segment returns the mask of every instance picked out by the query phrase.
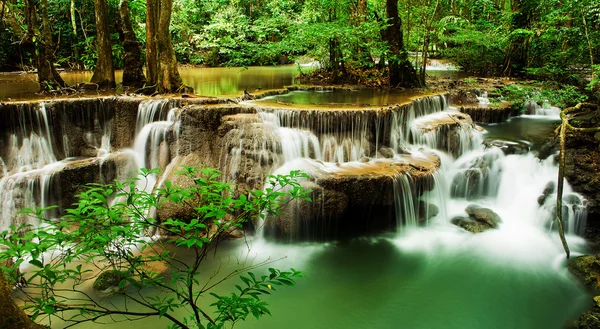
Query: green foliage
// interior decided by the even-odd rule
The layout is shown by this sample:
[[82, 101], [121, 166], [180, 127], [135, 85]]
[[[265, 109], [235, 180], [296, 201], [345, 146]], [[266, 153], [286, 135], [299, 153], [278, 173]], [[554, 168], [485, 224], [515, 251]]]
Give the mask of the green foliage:
[[[201, 265], [233, 229], [242, 229], [247, 222], [257, 216], [277, 213], [281, 204], [295, 198], [309, 199], [307, 190], [303, 189], [298, 180], [307, 176], [296, 170], [287, 175], [270, 176], [268, 188], [235, 196], [233, 185], [220, 180], [220, 171], [210, 168], [184, 167], [180, 173], [195, 183], [190, 188], [181, 188], [166, 181], [165, 186], [150, 193], [141, 189], [150, 175], [157, 174], [157, 170], [141, 169], [141, 177], [111, 184], [92, 184], [78, 196], [78, 202], [57, 222], [44, 219], [46, 209], [26, 210], [27, 213], [40, 219], [40, 225], [15, 227], [0, 234], [0, 241], [3, 251], [0, 255], [0, 268], [11, 283], [21, 283], [21, 289], [27, 296], [25, 307], [34, 319], [55, 317], [74, 324], [122, 315], [132, 319], [153, 316], [165, 317], [173, 323], [173, 328], [223, 328], [244, 320], [250, 315], [257, 318], [270, 313], [267, 303], [261, 298], [275, 290], [275, 286], [292, 286], [302, 273], [295, 270], [285, 271], [270, 268], [268, 274], [258, 277], [249, 271], [271, 262], [242, 265], [216, 282], [200, 283], [198, 277], [201, 271]], [[194, 209], [193, 218], [186, 220], [171, 218], [158, 221], [152, 216], [153, 210], [167, 204]], [[96, 280], [95, 287], [106, 289], [121, 299], [122, 303], [102, 303], [101, 298], [86, 291], [84, 287], [89, 280]], [[212, 289], [240, 273], [241, 284], [235, 286], [237, 290], [226, 296], [215, 294]], [[209, 308], [200, 306], [199, 300], [209, 294], [216, 299]], [[187, 312], [188, 316], [180, 319], [172, 314], [175, 310]], [[181, 257], [177, 248], [191, 251], [191, 257]], [[22, 273], [18, 267], [28, 262], [28, 270]], [[153, 232], [161, 232], [161, 238], [152, 238]], [[129, 304], [142, 311], [130, 312]], [[164, 269], [160, 271], [156, 264], [165, 264]], [[153, 291], [151, 297], [144, 293], [149, 289]]]
[[552, 105], [561, 108], [566, 108], [587, 100], [587, 96], [581, 93], [576, 86], [551, 83], [544, 83], [539, 82], [528, 84], [510, 84], [497, 91], [503, 95], [504, 99], [513, 103], [516, 108], [523, 112], [525, 111], [527, 102], [535, 102], [542, 106], [546, 102]]

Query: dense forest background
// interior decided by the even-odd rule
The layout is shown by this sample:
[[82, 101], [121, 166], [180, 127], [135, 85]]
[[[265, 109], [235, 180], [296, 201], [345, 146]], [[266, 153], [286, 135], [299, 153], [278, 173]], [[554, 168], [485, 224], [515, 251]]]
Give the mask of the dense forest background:
[[[497, 75], [526, 77], [583, 85], [593, 80], [595, 59], [600, 58], [600, 2], [593, 0], [399, 0], [398, 5], [399, 23], [392, 26], [403, 31], [403, 45], [422, 82], [425, 76], [423, 68], [428, 58], [441, 58], [450, 60], [469, 72], [481, 76]], [[316, 61], [335, 74], [349, 74], [371, 70], [369, 74], [377, 75], [378, 64], [393, 59], [397, 52], [386, 37], [392, 23], [389, 18], [389, 0], [168, 0], [173, 2], [169, 31], [177, 63], [210, 66], [239, 66], [287, 64], [299, 61]], [[94, 70], [102, 46], [98, 41], [97, 16], [98, 2], [105, 2], [114, 69], [123, 68], [125, 61], [123, 22], [119, 10], [123, 3], [128, 3], [135, 38], [141, 47], [141, 62], [145, 61], [147, 41], [147, 9], [151, 0], [1, 0], [0, 53], [0, 69], [6, 71], [34, 69], [37, 50], [26, 44], [40, 41], [24, 36], [27, 29], [27, 7], [35, 3], [38, 13], [47, 10], [55, 68]]]

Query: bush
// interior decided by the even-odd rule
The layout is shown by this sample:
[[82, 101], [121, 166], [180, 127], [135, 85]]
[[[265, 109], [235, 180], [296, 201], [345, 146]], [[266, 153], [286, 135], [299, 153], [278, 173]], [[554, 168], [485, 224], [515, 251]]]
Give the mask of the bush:
[[[157, 316], [169, 319], [176, 328], [222, 328], [226, 323], [231, 325], [252, 315], [257, 318], [269, 313], [268, 304], [261, 298], [283, 285], [290, 286], [303, 274], [295, 270], [285, 271], [270, 268], [268, 274], [259, 277], [250, 272], [240, 277], [241, 282], [229, 296], [222, 296], [212, 293], [212, 289], [226, 279], [211, 284], [201, 284], [196, 277], [203, 261], [226, 238], [232, 229], [243, 229], [243, 225], [255, 217], [276, 213], [282, 203], [294, 198], [310, 199], [296, 179], [306, 176], [298, 171], [269, 177], [270, 187], [235, 197], [233, 185], [220, 181], [220, 171], [210, 168], [185, 167], [180, 173], [190, 178], [195, 184], [189, 188], [181, 188], [166, 182], [164, 187], [148, 193], [137, 187], [147, 183], [148, 176], [156, 174], [157, 170], [141, 170], [141, 177], [111, 184], [92, 184], [78, 196], [78, 202], [58, 222], [44, 219], [45, 209], [26, 210], [41, 220], [39, 227], [24, 226], [1, 232], [0, 243], [5, 250], [0, 255], [0, 269], [12, 283], [21, 283], [20, 288], [26, 295], [24, 305], [34, 320], [42, 316], [60, 318], [71, 325], [120, 315], [130, 319]], [[153, 210], [168, 201], [180, 205], [194, 205], [194, 218], [187, 222], [173, 218], [158, 221], [151, 216]], [[99, 288], [115, 287], [113, 293], [122, 297], [123, 303], [101, 303], [100, 298], [83, 290], [85, 282], [97, 279], [107, 284]], [[226, 275], [227, 279], [267, 263], [244, 265]], [[199, 298], [209, 294], [216, 299], [209, 310], [198, 305]], [[173, 251], [172, 245], [193, 251], [191, 259], [183, 259]], [[139, 298], [145, 288], [160, 290], [162, 294]], [[173, 311], [183, 308], [189, 315], [184, 318], [175, 318]], [[100, 269], [100, 275], [84, 268], [82, 264], [90, 264]], [[18, 267], [27, 261], [30, 266], [26, 273], [21, 273]], [[162, 232], [162, 238], [150, 238], [147, 232]], [[166, 264], [165, 271], [158, 270], [152, 265], [158, 262]], [[137, 312], [132, 312], [129, 305], [136, 305]]]

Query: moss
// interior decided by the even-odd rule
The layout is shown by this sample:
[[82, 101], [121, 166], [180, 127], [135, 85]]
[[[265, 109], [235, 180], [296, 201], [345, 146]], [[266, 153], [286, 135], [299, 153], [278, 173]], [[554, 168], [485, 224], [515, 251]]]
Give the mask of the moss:
[[576, 257], [569, 262], [568, 267], [571, 272], [578, 277], [587, 285], [594, 289], [600, 289], [600, 253], [599, 255], [593, 256], [589, 255]]
[[5, 329], [42, 329], [47, 327], [39, 325], [31, 321], [26, 315], [15, 303], [11, 295], [11, 290], [3, 274], [0, 271], [0, 328]]
[[93, 286], [95, 290], [104, 291], [112, 287], [117, 287], [121, 281], [127, 277], [127, 272], [123, 271], [113, 270], [108, 270], [101, 273], [95, 280]]

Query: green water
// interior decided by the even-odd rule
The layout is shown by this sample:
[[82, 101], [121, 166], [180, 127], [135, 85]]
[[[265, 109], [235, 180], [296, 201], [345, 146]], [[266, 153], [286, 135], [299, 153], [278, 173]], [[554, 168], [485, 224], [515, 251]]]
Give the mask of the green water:
[[[272, 314], [258, 321], [253, 318], [236, 324], [236, 328], [274, 329], [279, 328], [299, 329], [364, 328], [482, 329], [495, 328], [543, 329], [564, 328], [566, 323], [584, 310], [589, 297], [563, 268], [535, 262], [517, 262], [513, 265], [460, 249], [447, 250], [443, 248], [424, 252], [402, 249], [395, 241], [383, 239], [361, 239], [341, 244], [299, 245], [281, 245], [257, 243], [248, 254], [243, 240], [224, 245], [216, 258], [204, 264], [204, 280], [218, 269], [223, 275], [247, 260], [261, 261], [270, 255], [274, 260], [284, 255], [289, 257], [270, 265], [282, 269], [292, 266], [303, 271], [308, 276], [298, 280], [297, 286], [281, 288], [271, 296], [267, 297]], [[170, 322], [163, 319], [149, 318], [135, 322], [99, 325], [89, 324], [81, 328], [166, 328]], [[238, 281], [234, 280], [216, 288], [216, 292], [226, 294]], [[210, 304], [211, 300], [206, 300], [205, 305]], [[254, 270], [259, 275], [262, 270]]]
[[275, 106], [287, 105], [297, 107], [310, 106], [339, 108], [340, 107], [349, 107], [353, 108], [360, 107], [375, 107], [388, 106], [405, 103], [416, 97], [423, 96], [422, 92], [409, 90], [405, 91], [371, 90], [338, 90], [334, 91], [295, 91], [287, 94], [269, 97], [254, 102], [260, 104]]

